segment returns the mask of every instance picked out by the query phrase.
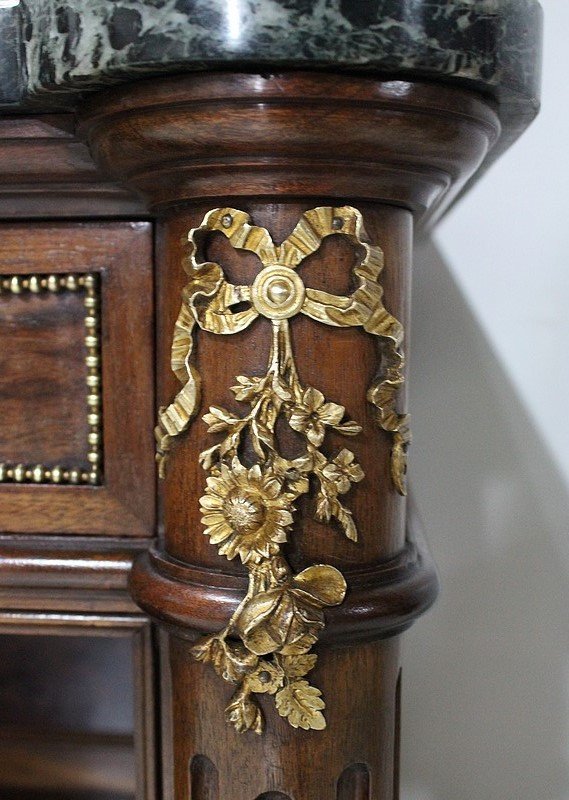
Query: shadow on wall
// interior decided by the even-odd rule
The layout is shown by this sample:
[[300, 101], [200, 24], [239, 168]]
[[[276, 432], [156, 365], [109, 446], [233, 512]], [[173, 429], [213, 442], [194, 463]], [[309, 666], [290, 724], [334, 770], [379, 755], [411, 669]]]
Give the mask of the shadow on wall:
[[[411, 368], [411, 406], [414, 436], [411, 461], [411, 484], [441, 576], [442, 593], [434, 609], [404, 636], [402, 800], [569, 800], [569, 615], [568, 610], [569, 536], [569, 492], [440, 255], [433, 243], [424, 242], [416, 249]], [[547, 414], [547, 398], [539, 395], [539, 368], [536, 364], [536, 403]]]

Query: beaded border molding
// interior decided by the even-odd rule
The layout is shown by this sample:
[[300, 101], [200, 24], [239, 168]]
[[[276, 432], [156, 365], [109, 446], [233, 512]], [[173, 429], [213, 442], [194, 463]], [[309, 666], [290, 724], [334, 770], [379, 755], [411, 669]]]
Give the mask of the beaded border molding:
[[0, 483], [35, 484], [46, 484], [97, 485], [101, 484], [102, 446], [101, 441], [102, 425], [101, 402], [101, 386], [99, 292], [99, 279], [97, 274], [66, 273], [62, 274], [28, 275], [12, 275], [0, 277], [0, 295], [42, 294], [47, 292], [57, 294], [65, 291], [74, 292], [84, 291], [85, 325], [85, 340], [86, 354], [85, 358], [87, 395], [86, 399], [88, 431], [87, 442], [88, 449], [87, 458], [89, 465], [86, 469], [68, 468], [60, 465], [50, 467], [40, 464], [30, 465], [9, 463], [0, 461]]

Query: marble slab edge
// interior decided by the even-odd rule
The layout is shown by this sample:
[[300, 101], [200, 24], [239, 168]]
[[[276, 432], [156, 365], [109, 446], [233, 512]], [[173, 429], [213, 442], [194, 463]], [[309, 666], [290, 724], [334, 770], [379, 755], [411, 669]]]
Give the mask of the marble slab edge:
[[5, 0], [6, 8], [0, 3], [0, 108], [4, 114], [71, 109], [80, 96], [115, 83], [176, 72], [226, 69], [272, 73], [292, 69], [360, 72], [388, 79], [441, 81], [487, 94], [495, 100], [503, 129], [499, 141], [487, 158], [485, 168], [507, 149], [537, 114], [539, 102], [542, 30], [542, 12], [537, 0], [114, 0]]

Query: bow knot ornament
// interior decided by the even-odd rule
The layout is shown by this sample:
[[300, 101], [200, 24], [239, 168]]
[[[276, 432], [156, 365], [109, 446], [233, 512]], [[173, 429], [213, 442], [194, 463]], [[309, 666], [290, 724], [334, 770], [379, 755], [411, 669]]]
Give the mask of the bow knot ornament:
[[[207, 474], [205, 491], [200, 500], [205, 534], [228, 560], [238, 556], [248, 571], [250, 587], [224, 630], [199, 641], [192, 651], [196, 659], [211, 664], [220, 677], [237, 687], [226, 709], [226, 718], [239, 731], [262, 732], [264, 721], [255, 694], [272, 694], [278, 713], [294, 727], [319, 730], [325, 727], [322, 693], [304, 678], [316, 665], [317, 656], [310, 652], [324, 623], [323, 608], [343, 602], [347, 586], [342, 574], [332, 566], [317, 563], [295, 575], [281, 552], [289, 537], [297, 498], [316, 486], [316, 517], [325, 524], [335, 519], [348, 539], [357, 540], [357, 526], [350, 511], [339, 498], [366, 476], [351, 451], [343, 447], [333, 458], [320, 450], [329, 428], [348, 437], [360, 434], [360, 424], [347, 418], [344, 406], [327, 400], [317, 388], [303, 385], [296, 370], [288, 320], [301, 313], [327, 326], [360, 327], [379, 338], [381, 370], [368, 389], [367, 398], [376, 408], [378, 425], [392, 436], [391, 475], [396, 491], [405, 495], [405, 460], [410, 436], [407, 416], [396, 411], [397, 394], [404, 381], [403, 326], [385, 309], [379, 277], [384, 266], [381, 248], [367, 243], [360, 211], [348, 206], [316, 208], [304, 213], [291, 234], [278, 246], [265, 228], [251, 225], [248, 213], [228, 207], [208, 211], [201, 225], [188, 232], [189, 251], [183, 266], [189, 278], [174, 333], [171, 366], [183, 386], [170, 405], [160, 409], [157, 430], [159, 476], [164, 477], [168, 452], [175, 437], [187, 429], [200, 405], [200, 375], [192, 360], [194, 326], [215, 334], [228, 335], [247, 329], [260, 315], [272, 321], [272, 337], [265, 376], [239, 376], [231, 389], [238, 401], [251, 406], [242, 417], [220, 406], [212, 406], [203, 418], [211, 434], [221, 434], [221, 440], [200, 454], [200, 462]], [[302, 262], [319, 248], [325, 236], [345, 235], [361, 257], [353, 270], [356, 287], [349, 296], [339, 296], [305, 286], [300, 273]], [[219, 263], [197, 261], [199, 237], [216, 230], [224, 234], [234, 248], [252, 251], [264, 265], [250, 286], [229, 284]], [[304, 439], [303, 455], [291, 460], [282, 456], [274, 426], [280, 417]], [[244, 465], [241, 454], [244, 436], [251, 442], [255, 463]]]

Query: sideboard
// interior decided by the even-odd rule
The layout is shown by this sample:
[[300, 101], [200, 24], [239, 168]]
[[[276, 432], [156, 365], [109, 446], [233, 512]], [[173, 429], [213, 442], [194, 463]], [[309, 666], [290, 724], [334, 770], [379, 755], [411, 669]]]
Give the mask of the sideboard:
[[399, 796], [401, 635], [435, 600], [439, 582], [407, 486], [406, 462], [412, 431], [406, 396], [413, 235], [423, 235], [524, 130], [538, 112], [541, 11], [535, 0], [247, 0], [23, 0], [0, 7], [0, 778], [0, 796], [9, 800], [396, 800]]

